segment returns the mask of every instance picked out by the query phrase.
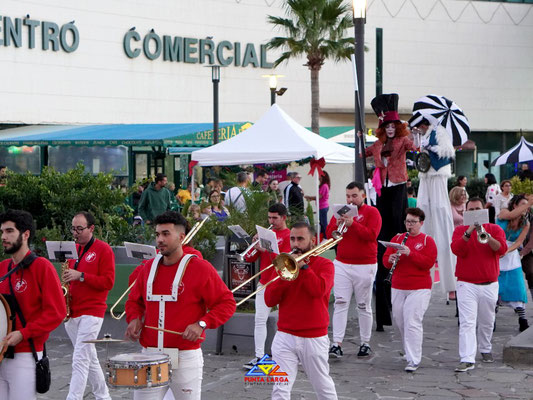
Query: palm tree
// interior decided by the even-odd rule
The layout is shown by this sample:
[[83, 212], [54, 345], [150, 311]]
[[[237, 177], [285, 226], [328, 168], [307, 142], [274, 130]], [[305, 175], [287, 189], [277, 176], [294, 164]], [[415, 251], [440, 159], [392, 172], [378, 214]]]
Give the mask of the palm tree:
[[312, 131], [319, 135], [319, 73], [326, 59], [333, 59], [337, 62], [344, 59], [348, 59], [354, 51], [354, 38], [343, 37], [346, 30], [353, 26], [352, 16], [348, 13], [350, 9], [349, 5], [343, 4], [345, 0], [286, 0], [287, 18], [272, 16], [267, 17], [268, 21], [286, 32], [287, 37], [273, 37], [266, 46], [270, 49], [280, 49], [284, 51], [274, 63], [274, 67], [294, 57], [306, 56], [307, 60], [306, 66], [310, 69], [311, 76], [311, 109]]

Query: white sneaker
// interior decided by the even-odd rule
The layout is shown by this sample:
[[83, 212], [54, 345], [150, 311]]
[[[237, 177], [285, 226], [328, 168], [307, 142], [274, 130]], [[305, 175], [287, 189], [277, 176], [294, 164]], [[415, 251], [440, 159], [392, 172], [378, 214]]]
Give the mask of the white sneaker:
[[415, 364], [411, 362], [409, 362], [405, 368], [405, 371], [408, 372], [413, 372], [417, 370], [419, 366], [419, 364]]
[[252, 359], [247, 363], [243, 364], [243, 368], [246, 369], [251, 370], [257, 363], [260, 359], [256, 357]]

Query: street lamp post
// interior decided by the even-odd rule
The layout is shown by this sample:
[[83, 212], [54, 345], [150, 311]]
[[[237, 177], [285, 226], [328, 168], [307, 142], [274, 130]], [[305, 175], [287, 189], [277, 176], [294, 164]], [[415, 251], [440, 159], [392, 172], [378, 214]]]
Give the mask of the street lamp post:
[[270, 75], [262, 75], [262, 77], [267, 78], [269, 78], [270, 96], [270, 98], [271, 106], [275, 104], [276, 102], [276, 95], [281, 96], [287, 91], [287, 88], [283, 87], [278, 90], [277, 89], [277, 78], [284, 77], [284, 75], [268, 74]]
[[[356, 87], [359, 89], [355, 91], [355, 132], [362, 132], [361, 138], [355, 135], [355, 155], [354, 174], [355, 180], [364, 184], [367, 178], [366, 173], [366, 159], [364, 151], [364, 138], [365, 134], [364, 111], [364, 27], [366, 20], [366, 0], [353, 0], [354, 44], [354, 50], [356, 73]], [[359, 153], [362, 153], [363, 157], [359, 158]]]
[[213, 94], [213, 145], [218, 143], [219, 119], [219, 93], [220, 71], [220, 66], [216, 65], [211, 65], [212, 72]]

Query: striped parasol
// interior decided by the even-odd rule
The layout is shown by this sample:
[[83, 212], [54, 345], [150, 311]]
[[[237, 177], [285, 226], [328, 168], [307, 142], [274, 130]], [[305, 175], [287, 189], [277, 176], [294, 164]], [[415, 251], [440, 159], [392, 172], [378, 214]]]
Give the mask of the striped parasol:
[[522, 136], [518, 144], [517, 144], [509, 150], [494, 160], [491, 164], [491, 166], [495, 166], [510, 163], [518, 163], [525, 162], [533, 160], [533, 143], [527, 142], [523, 136]]
[[465, 143], [468, 139], [468, 135], [470, 131], [468, 120], [459, 106], [454, 102], [443, 96], [435, 95], [427, 95], [416, 101], [413, 107], [413, 114], [424, 117], [435, 126], [439, 124], [447, 130], [452, 140], [453, 146], [459, 146]]

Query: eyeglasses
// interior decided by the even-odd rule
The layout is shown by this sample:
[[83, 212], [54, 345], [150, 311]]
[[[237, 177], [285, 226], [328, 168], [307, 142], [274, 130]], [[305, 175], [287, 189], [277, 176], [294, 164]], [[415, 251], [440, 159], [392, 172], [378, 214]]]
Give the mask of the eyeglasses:
[[421, 221], [419, 220], [405, 220], [405, 224], [408, 225], [413, 225]]
[[88, 229], [88, 227], [84, 227], [78, 226], [77, 227], [71, 226], [70, 228], [70, 232], [74, 232], [81, 233], [86, 229]]

